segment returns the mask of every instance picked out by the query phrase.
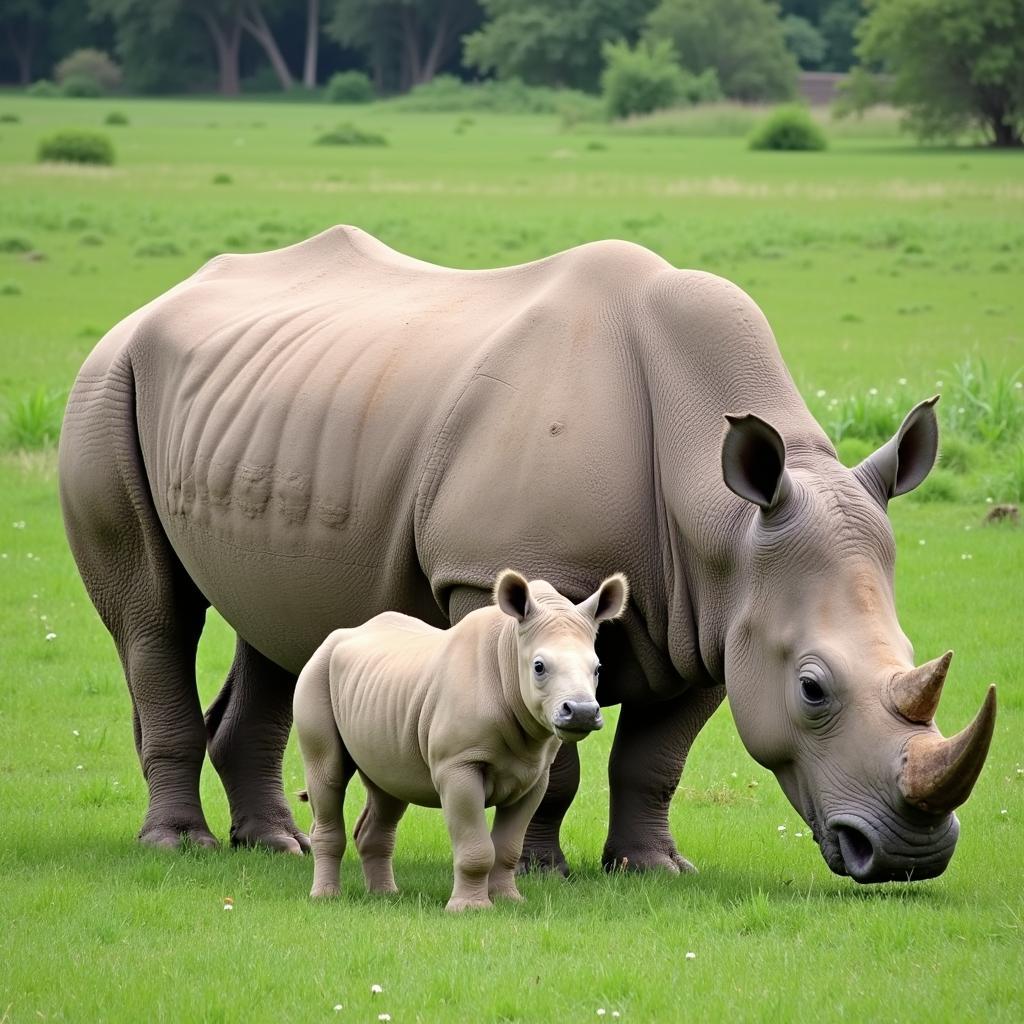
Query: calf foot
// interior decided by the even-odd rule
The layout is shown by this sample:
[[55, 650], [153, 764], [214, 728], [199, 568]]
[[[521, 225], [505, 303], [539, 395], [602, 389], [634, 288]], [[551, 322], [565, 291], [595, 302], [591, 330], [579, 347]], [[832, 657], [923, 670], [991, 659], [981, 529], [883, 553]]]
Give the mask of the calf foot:
[[618, 842], [610, 840], [606, 844], [602, 857], [602, 863], [606, 871], [634, 871], [663, 870], [673, 874], [689, 874], [698, 872], [696, 867], [677, 850], [671, 839], [654, 842], [634, 841]]
[[271, 820], [248, 818], [238, 822], [233, 822], [230, 831], [230, 838], [232, 847], [262, 847], [271, 850], [299, 855], [309, 852], [311, 845], [308, 836], [291, 823], [282, 823], [280, 819]]
[[492, 901], [499, 900], [508, 900], [514, 902], [524, 902], [524, 898], [514, 883], [510, 885], [494, 886], [489, 889], [489, 895]]
[[445, 909], [449, 912], [460, 912], [468, 910], [474, 910], [489, 909], [494, 907], [489, 897], [458, 897], [452, 896], [449, 900]]
[[310, 893], [310, 898], [315, 900], [330, 899], [335, 898], [340, 896], [340, 887], [338, 883], [314, 883]]

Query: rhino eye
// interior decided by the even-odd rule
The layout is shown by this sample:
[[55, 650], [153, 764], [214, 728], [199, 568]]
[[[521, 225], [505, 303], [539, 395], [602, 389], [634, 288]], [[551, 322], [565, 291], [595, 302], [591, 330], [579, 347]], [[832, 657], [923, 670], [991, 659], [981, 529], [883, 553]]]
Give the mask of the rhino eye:
[[818, 681], [812, 677], [808, 676], [802, 676], [800, 680], [802, 698], [808, 703], [812, 705], [822, 705], [826, 700], [826, 694]]
[[533, 670], [536, 677], [540, 678], [545, 674], [546, 668], [544, 661], [538, 658], [533, 661]]

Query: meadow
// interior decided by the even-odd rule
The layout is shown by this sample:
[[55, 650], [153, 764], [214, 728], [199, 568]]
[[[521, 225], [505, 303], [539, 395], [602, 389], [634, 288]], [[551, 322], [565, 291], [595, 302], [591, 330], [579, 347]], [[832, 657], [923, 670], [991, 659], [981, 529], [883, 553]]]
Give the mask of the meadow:
[[[830, 127], [831, 147], [821, 154], [753, 153], [725, 115], [691, 122], [668, 118], [622, 127], [530, 117], [198, 100], [36, 100], [0, 93], [0, 409], [5, 410], [0, 488], [0, 1022], [138, 1020], [494, 1021], [677, 1020], [1024, 1020], [1024, 699], [1021, 688], [1024, 548], [1019, 527], [984, 524], [990, 502], [1024, 498], [1020, 369], [1024, 363], [1024, 167], [1018, 154], [914, 147], [887, 120]], [[340, 222], [357, 224], [410, 255], [459, 267], [518, 263], [600, 237], [623, 237], [651, 247], [676, 264], [720, 273], [745, 287], [768, 315], [790, 369], [825, 426], [844, 435], [841, 455], [858, 458], [871, 436], [921, 398], [943, 391], [939, 417], [957, 440], [934, 488], [893, 503], [899, 616], [921, 659], [957, 650], [939, 719], [948, 734], [970, 720], [990, 680], [999, 683], [1000, 715], [987, 767], [961, 815], [961, 844], [946, 874], [926, 883], [864, 887], [831, 875], [773, 778], [747, 756], [723, 707], [696, 743], [671, 815], [679, 847], [701, 870], [690, 877], [605, 875], [598, 864], [606, 825], [608, 728], [582, 746], [584, 781], [563, 833], [572, 879], [525, 878], [526, 904], [452, 918], [442, 912], [450, 885], [450, 848], [438, 813], [411, 809], [398, 835], [398, 898], [367, 898], [353, 850], [346, 855], [341, 902], [310, 905], [311, 861], [256, 852], [157, 854], [133, 843], [146, 800], [131, 735], [129, 699], [114, 650], [77, 577], [61, 529], [52, 445], [22, 451], [14, 428], [54, 420], [82, 359], [110, 325], [221, 252], [275, 248]], [[105, 130], [118, 151], [111, 169], [35, 163], [39, 138], [65, 125]], [[200, 651], [199, 680], [204, 703], [216, 694], [232, 656], [231, 631], [212, 613]], [[386, 146], [324, 146], [313, 141], [344, 121], [385, 136]], [[229, 823], [223, 791], [208, 765], [202, 787], [210, 826], [225, 841]], [[301, 768], [293, 741], [284, 767], [287, 793], [301, 789]], [[990, 406], [1002, 394], [996, 435], [968, 397]], [[103, 125], [114, 109], [128, 124]]]

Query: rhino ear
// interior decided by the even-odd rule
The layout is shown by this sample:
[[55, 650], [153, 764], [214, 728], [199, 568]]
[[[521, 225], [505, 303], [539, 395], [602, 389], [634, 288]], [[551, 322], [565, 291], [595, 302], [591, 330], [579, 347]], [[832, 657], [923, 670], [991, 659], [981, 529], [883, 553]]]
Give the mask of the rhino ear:
[[592, 618], [597, 623], [618, 618], [624, 613], [628, 599], [629, 589], [626, 577], [621, 573], [617, 573], [604, 580], [598, 590], [588, 598], [576, 606], [580, 612]]
[[520, 622], [524, 621], [531, 610], [531, 604], [528, 581], [520, 574], [510, 569], [506, 569], [498, 576], [494, 590], [494, 598], [497, 605], [503, 612]]
[[909, 492], [924, 480], [934, 464], [938, 449], [938, 428], [934, 407], [939, 399], [937, 395], [916, 405], [907, 415], [894, 437], [854, 468], [853, 472], [861, 483], [884, 508], [890, 498]]
[[722, 447], [722, 471], [725, 484], [736, 495], [759, 506], [763, 511], [769, 511], [780, 503], [789, 491], [790, 481], [785, 466], [786, 452], [783, 438], [772, 425], [754, 414], [739, 415], [725, 414], [728, 424]]

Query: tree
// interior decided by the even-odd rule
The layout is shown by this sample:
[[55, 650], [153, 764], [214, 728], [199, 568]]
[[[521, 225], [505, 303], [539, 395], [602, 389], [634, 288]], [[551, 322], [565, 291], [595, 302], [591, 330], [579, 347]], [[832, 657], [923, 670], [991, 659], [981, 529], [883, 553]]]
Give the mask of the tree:
[[795, 58], [787, 49], [782, 24], [777, 7], [765, 0], [663, 0], [648, 18], [648, 34], [653, 38], [668, 38], [674, 43], [683, 67], [696, 74], [710, 67], [716, 70], [722, 91], [726, 96], [745, 101], [771, 100], [788, 98], [794, 95], [798, 68]]
[[606, 43], [603, 51], [606, 65], [601, 77], [601, 85], [609, 115], [616, 118], [622, 118], [637, 114], [644, 114], [672, 106], [682, 96], [685, 84], [684, 75], [671, 44], [666, 39], [655, 42], [641, 42], [633, 49], [626, 42]]
[[1020, 147], [1024, 142], [1024, 5], [1018, 0], [869, 0], [867, 16], [857, 30], [859, 42], [856, 52], [863, 66], [888, 72], [892, 77], [890, 94], [894, 103], [907, 109], [909, 124], [921, 138], [952, 137], [972, 125], [981, 126], [996, 147]]
[[820, 65], [825, 56], [826, 44], [824, 37], [810, 21], [799, 15], [787, 14], [782, 19], [784, 37], [787, 47], [803, 68], [814, 69]]
[[431, 81], [456, 53], [461, 35], [480, 21], [480, 10], [477, 0], [335, 0], [333, 15], [327, 27], [328, 34], [342, 45], [359, 50], [364, 54], [373, 72], [375, 86], [380, 93], [394, 89], [406, 91], [416, 85]]
[[244, 0], [239, 7], [239, 20], [241, 25], [259, 44], [264, 50], [283, 89], [287, 91], [294, 85], [294, 79], [277, 43], [276, 39], [259, 0]]
[[26, 85], [32, 81], [33, 60], [39, 36], [45, 27], [49, 5], [45, 0], [5, 0], [0, 15], [0, 25], [16, 64], [19, 84]]
[[320, 5], [319, 0], [307, 0], [306, 38], [303, 77], [303, 84], [305, 88], [312, 89], [316, 87], [317, 79], [317, 69], [320, 28]]
[[861, 0], [834, 0], [824, 9], [818, 26], [826, 45], [825, 69], [833, 71], [847, 71], [854, 62], [855, 30], [863, 14], [863, 10]]
[[480, 29], [465, 39], [464, 62], [484, 73], [494, 73], [500, 78], [517, 77], [530, 84], [573, 87], [592, 91], [597, 89], [603, 65], [602, 48], [605, 43], [623, 40], [631, 44], [637, 41], [646, 16], [657, 0], [480, 0], [488, 18]]

